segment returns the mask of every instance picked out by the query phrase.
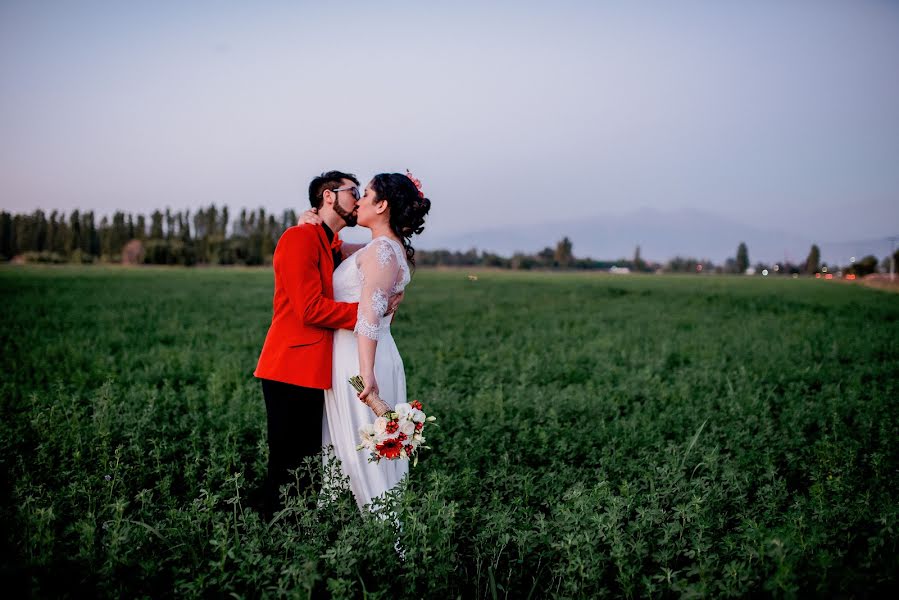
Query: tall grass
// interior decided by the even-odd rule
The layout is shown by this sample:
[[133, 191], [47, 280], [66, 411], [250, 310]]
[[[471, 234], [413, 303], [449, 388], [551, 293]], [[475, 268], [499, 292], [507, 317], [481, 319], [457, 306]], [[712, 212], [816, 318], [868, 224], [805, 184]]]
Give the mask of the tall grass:
[[[251, 270], [133, 270], [90, 268], [0, 269], [2, 337], [2, 517], [7, 541], [2, 574], [34, 596], [197, 596], [474, 597], [488, 598], [797, 595], [869, 595], [897, 584], [897, 519], [899, 308], [894, 295], [822, 281], [488, 273], [471, 282], [464, 273], [419, 271], [394, 322], [394, 334], [406, 365], [409, 388], [441, 421], [428, 440], [433, 443], [406, 484], [364, 516], [346, 491], [326, 507], [295, 498], [273, 523], [261, 520], [258, 498], [266, 461], [264, 405], [252, 372], [271, 315], [271, 273]], [[297, 423], [298, 435], [319, 435], [318, 423]], [[402, 521], [399, 556], [392, 514]], [[320, 463], [306, 465], [319, 478]]]

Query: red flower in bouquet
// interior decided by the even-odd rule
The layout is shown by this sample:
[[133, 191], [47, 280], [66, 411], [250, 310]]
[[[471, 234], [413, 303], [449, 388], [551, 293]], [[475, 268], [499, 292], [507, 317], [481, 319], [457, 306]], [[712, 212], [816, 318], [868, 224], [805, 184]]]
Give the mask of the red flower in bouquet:
[[402, 449], [402, 443], [396, 439], [388, 439], [377, 445], [376, 448], [380, 455], [388, 459], [394, 459], [398, 457]]
[[421, 431], [423, 428], [424, 423], [416, 423], [415, 426], [415, 430], [417, 431]]
[[410, 406], [415, 409], [419, 410], [423, 410], [421, 402], [417, 400], [414, 400], [410, 402]]
[[399, 426], [397, 420], [391, 420], [387, 422], [385, 430], [388, 434], [392, 434], [396, 432]]
[[405, 446], [404, 449], [407, 455], [407, 456], [411, 456], [415, 449], [411, 444]]

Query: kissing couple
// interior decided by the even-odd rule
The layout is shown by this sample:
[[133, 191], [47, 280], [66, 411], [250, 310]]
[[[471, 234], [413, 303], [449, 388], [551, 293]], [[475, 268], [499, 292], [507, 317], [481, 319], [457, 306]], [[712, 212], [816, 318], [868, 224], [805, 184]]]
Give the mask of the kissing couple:
[[[274, 280], [273, 316], [254, 374], [260, 379], [267, 412], [269, 458], [264, 493], [264, 511], [269, 517], [281, 508], [280, 487], [294, 480], [288, 471], [302, 468], [305, 458], [319, 454], [324, 446], [332, 446], [360, 509], [397, 484], [408, 472], [408, 460], [385, 460], [369, 463], [367, 453], [356, 452], [359, 428], [407, 399], [403, 362], [389, 329], [393, 313], [402, 300], [414, 266], [414, 250], [409, 239], [420, 233], [431, 205], [410, 173], [384, 173], [375, 175], [361, 193], [356, 176], [331, 170], [313, 179], [309, 187], [310, 210], [305, 211], [298, 225], [285, 230], [278, 242], [273, 256]], [[344, 227], [358, 225], [371, 230], [371, 241], [365, 244], [341, 243], [338, 233]], [[358, 395], [347, 381], [357, 373], [363, 377], [364, 388]], [[312, 484], [309, 474], [301, 471], [298, 493], [304, 493]]]

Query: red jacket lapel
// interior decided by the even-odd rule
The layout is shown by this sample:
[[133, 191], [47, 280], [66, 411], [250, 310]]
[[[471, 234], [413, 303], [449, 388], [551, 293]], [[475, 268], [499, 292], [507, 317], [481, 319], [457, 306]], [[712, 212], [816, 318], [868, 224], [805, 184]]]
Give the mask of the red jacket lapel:
[[329, 242], [323, 226], [320, 225], [316, 227], [319, 240], [323, 247], [325, 255], [328, 257], [326, 262], [329, 269], [324, 274], [329, 282], [332, 278], [334, 265], [333, 255], [331, 251]]

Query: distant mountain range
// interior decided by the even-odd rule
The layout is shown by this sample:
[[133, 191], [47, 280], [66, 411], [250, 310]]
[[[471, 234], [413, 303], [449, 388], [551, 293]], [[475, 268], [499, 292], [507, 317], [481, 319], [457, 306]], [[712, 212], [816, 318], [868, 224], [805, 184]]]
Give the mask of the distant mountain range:
[[812, 243], [818, 243], [823, 261], [844, 265], [849, 263], [850, 258], [873, 254], [880, 260], [889, 255], [890, 245], [886, 239], [842, 242], [809, 239], [775, 229], [745, 225], [711, 213], [690, 209], [668, 212], [645, 208], [622, 214], [519, 227], [494, 228], [454, 235], [427, 237], [422, 240], [421, 248], [460, 250], [475, 248], [508, 256], [518, 251], [533, 254], [546, 247], [553, 247], [565, 235], [572, 241], [574, 256], [608, 260], [633, 257], [635, 248], [639, 244], [643, 260], [663, 262], [676, 256], [710, 259], [717, 264], [735, 255], [739, 242], [747, 243], [751, 264], [761, 261], [768, 263], [786, 260], [797, 264], [805, 261]]

